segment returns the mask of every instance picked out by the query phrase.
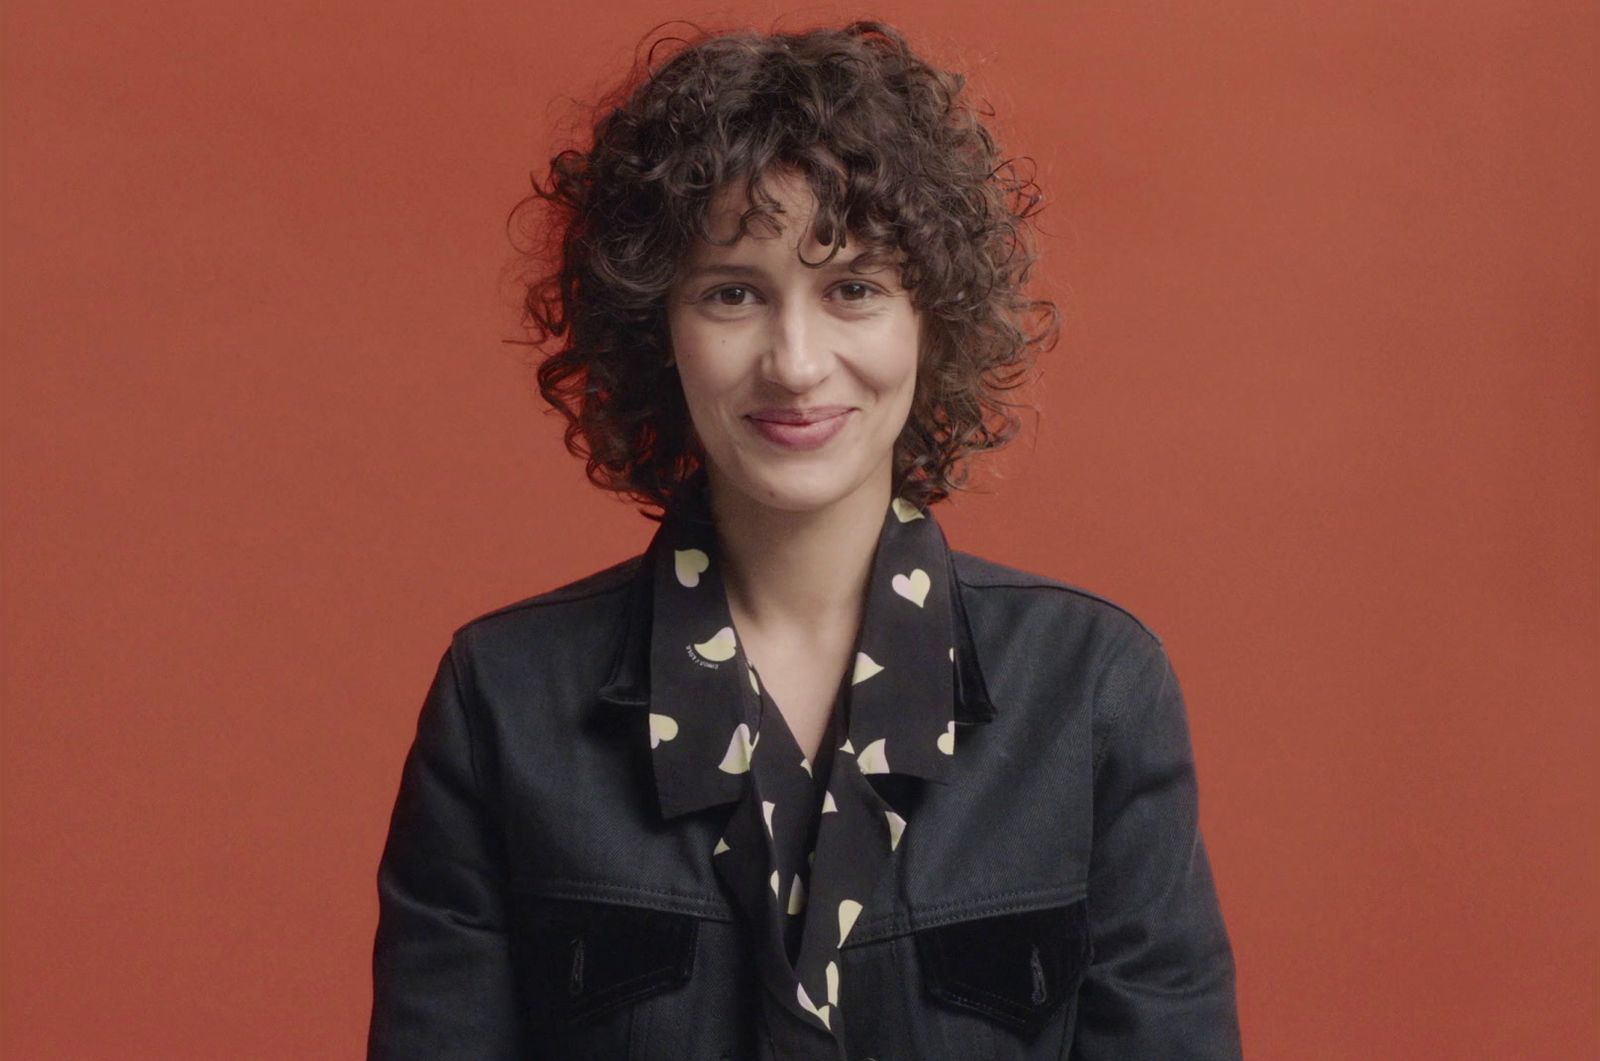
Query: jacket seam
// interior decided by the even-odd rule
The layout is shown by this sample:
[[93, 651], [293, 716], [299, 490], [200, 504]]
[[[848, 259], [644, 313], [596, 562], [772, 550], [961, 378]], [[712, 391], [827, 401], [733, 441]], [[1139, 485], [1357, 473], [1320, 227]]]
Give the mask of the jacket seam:
[[[846, 949], [852, 946], [864, 945], [967, 920], [1069, 906], [1087, 898], [1087, 885], [1081, 884], [1068, 888], [1035, 888], [998, 892], [983, 898], [944, 903], [916, 908], [912, 913], [887, 915], [859, 926], [861, 939], [846, 944]], [[995, 899], [1016, 898], [1014, 902], [994, 903]], [[980, 912], [978, 917], [960, 916], [974, 911]]]
[[[1028, 578], [1025, 573], [1017, 575], [1006, 575], [992, 581], [976, 581], [957, 570], [957, 579], [961, 586], [975, 590], [994, 589], [1042, 590], [1062, 593], [1107, 606], [1129, 618], [1159, 645], [1163, 644], [1162, 638], [1136, 614], [1121, 604], [1088, 590], [1039, 575]], [[974, 555], [952, 550], [953, 556], [967, 556], [986, 563], [995, 563]]]
[[453, 687], [466, 732], [468, 747], [468, 762], [474, 800], [483, 805], [483, 792], [480, 773], [478, 740], [469, 700], [462, 683], [463, 665], [458, 657], [463, 651], [467, 633], [463, 630], [452, 638], [449, 651]]
[[643, 554], [637, 554], [568, 585], [574, 585], [610, 572], [620, 581], [610, 582], [589, 590], [568, 592], [566, 587], [558, 587], [524, 600], [512, 602], [483, 613], [461, 624], [456, 630], [458, 634], [469, 627], [485, 620], [522, 611], [584, 601], [599, 597], [626, 591], [636, 572], [628, 567], [643, 559]]
[[[1124, 703], [1115, 714], [1106, 716], [1104, 734], [1101, 744], [1094, 752], [1091, 776], [1092, 781], [1097, 782], [1101, 767], [1112, 745], [1121, 732], [1129, 711]], [[1133, 649], [1131, 643], [1137, 638], [1131, 637], [1124, 641], [1119, 651], [1101, 670], [1096, 679], [1091, 703], [1096, 711], [1104, 700], [1103, 689], [1108, 677]], [[1165, 658], [1165, 649], [1157, 638], [1156, 645], [1157, 651], [1149, 663], [1139, 670], [1135, 678], [1141, 677]], [[1158, 692], [1164, 694], [1166, 678]], [[1094, 728], [1091, 720], [1091, 735]]]
[[612, 895], [681, 900], [694, 904], [714, 920], [734, 921], [734, 912], [716, 900], [702, 894], [670, 889], [618, 883], [600, 878], [541, 878], [537, 884], [517, 885], [516, 890], [521, 894], [533, 897], [571, 901], [595, 901], [596, 890]]

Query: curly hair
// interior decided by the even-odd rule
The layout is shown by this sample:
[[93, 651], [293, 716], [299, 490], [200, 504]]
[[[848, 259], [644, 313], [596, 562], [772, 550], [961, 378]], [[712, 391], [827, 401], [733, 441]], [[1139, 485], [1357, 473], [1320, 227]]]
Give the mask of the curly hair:
[[[670, 354], [665, 299], [696, 239], [709, 241], [707, 206], [727, 183], [743, 181], [749, 201], [732, 241], [774, 208], [762, 180], [774, 168], [802, 174], [817, 200], [814, 232], [833, 258], [848, 235], [870, 246], [899, 250], [902, 285], [923, 317], [923, 344], [910, 416], [894, 447], [894, 493], [920, 506], [941, 500], [967, 483], [966, 457], [1002, 446], [1018, 433], [1020, 422], [1008, 393], [1026, 379], [1034, 351], [1055, 345], [1060, 317], [1053, 302], [1026, 297], [1022, 291], [1036, 257], [1023, 223], [1041, 208], [1037, 186], [1000, 155], [980, 112], [962, 98], [965, 76], [936, 68], [914, 54], [899, 31], [879, 21], [856, 21], [841, 28], [782, 34], [727, 32], [658, 41], [630, 78], [601, 101], [586, 150], [564, 149], [550, 161], [548, 179], [514, 207], [507, 225], [524, 264], [524, 320], [535, 346], [549, 351], [536, 369], [540, 394], [566, 418], [565, 446], [585, 461], [593, 483], [664, 511], [704, 463]], [[652, 71], [655, 49], [667, 40], [684, 45]]]

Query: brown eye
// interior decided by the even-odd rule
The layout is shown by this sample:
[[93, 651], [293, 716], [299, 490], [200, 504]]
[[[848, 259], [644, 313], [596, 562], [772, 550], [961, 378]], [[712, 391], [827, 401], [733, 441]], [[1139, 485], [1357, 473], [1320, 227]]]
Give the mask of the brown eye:
[[[741, 286], [736, 285], [720, 288], [710, 294], [710, 299], [720, 305], [733, 307], [742, 306], [744, 302], [741, 296], [748, 294], [748, 289]], [[727, 297], [730, 293], [734, 293], [734, 300], [730, 301]]]
[[[860, 282], [846, 282], [837, 289], [846, 301], [857, 302], [862, 301], [871, 295], [875, 293], [875, 289], [870, 285]], [[852, 291], [860, 292], [855, 298], [848, 293]]]

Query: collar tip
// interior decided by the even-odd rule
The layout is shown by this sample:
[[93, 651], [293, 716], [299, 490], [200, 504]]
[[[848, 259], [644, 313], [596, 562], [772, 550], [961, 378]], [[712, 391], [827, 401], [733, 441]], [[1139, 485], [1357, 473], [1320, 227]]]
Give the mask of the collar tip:
[[954, 722], [959, 726], [966, 726], [989, 723], [997, 716], [997, 710], [993, 704], [986, 701], [982, 701], [964, 706], [954, 717]]

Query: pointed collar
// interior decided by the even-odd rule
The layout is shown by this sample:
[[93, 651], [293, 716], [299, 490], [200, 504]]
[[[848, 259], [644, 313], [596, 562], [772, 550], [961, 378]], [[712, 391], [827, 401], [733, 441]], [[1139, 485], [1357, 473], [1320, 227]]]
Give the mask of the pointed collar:
[[[748, 742], [759, 741], [757, 679], [737, 645], [727, 607], [709, 509], [702, 494], [692, 494], [665, 515], [630, 584], [623, 634], [607, 681], [597, 696], [605, 708], [648, 711], [652, 757], [663, 814], [667, 818], [739, 799], [743, 778], [721, 765], [739, 760], [740, 725]], [[847, 691], [848, 739], [841, 749], [856, 756], [864, 772], [906, 774], [941, 782], [947, 779], [956, 725], [982, 724], [994, 717], [945, 537], [931, 514], [897, 498], [886, 513], [869, 576], [866, 604]]]

